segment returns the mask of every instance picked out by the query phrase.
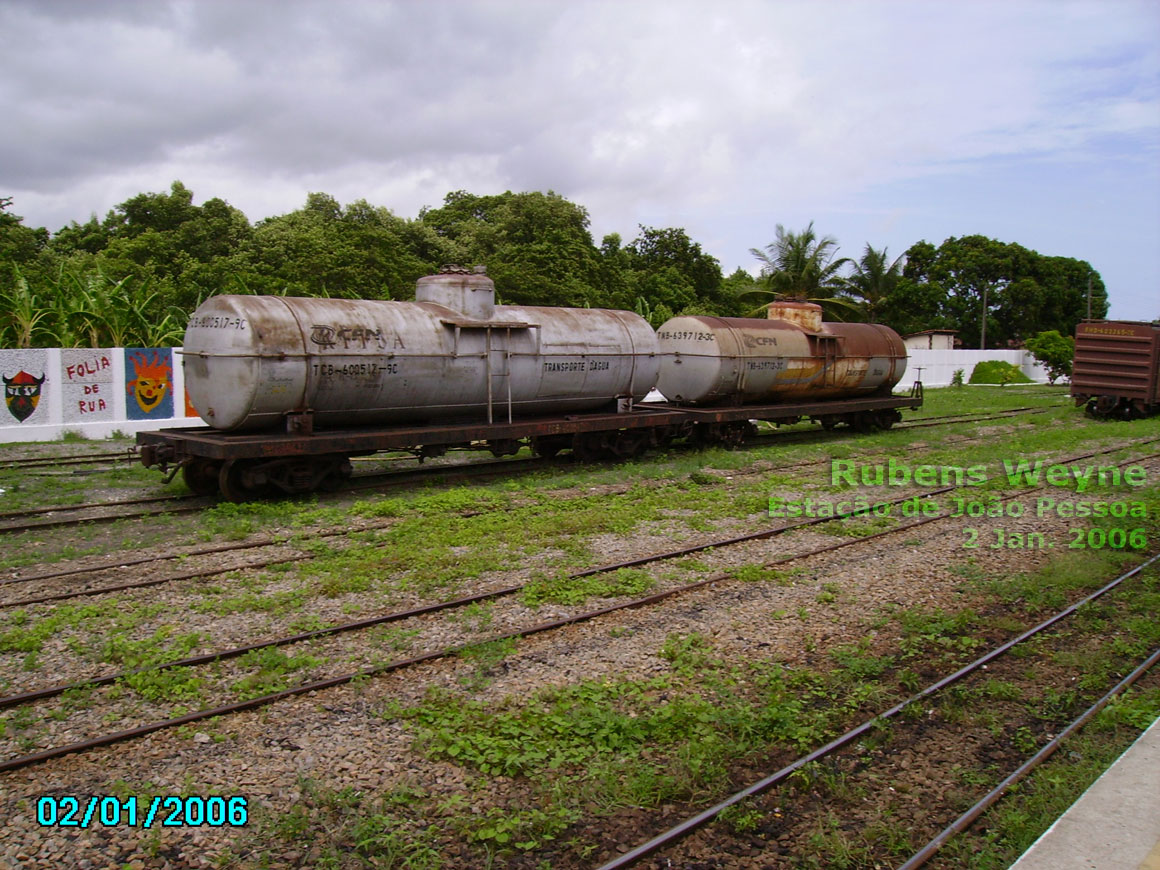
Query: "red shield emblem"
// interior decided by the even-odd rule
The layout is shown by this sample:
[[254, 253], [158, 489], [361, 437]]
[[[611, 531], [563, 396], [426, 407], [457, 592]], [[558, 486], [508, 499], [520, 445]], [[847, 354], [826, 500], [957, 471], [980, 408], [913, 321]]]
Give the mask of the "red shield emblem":
[[41, 393], [41, 388], [46, 379], [44, 374], [38, 379], [23, 371], [19, 371], [13, 378], [3, 377], [5, 388], [5, 399], [9, 410], [16, 419], [22, 422], [32, 415], [38, 405]]

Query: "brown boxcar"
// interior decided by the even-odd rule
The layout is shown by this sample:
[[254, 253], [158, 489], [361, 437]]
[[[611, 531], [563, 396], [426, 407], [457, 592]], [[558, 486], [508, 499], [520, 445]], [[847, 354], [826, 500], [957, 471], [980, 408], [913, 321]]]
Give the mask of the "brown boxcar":
[[1071, 394], [1079, 405], [1084, 404], [1088, 413], [1096, 417], [1130, 419], [1151, 415], [1160, 411], [1160, 324], [1130, 321], [1081, 322], [1076, 329], [1075, 351], [1071, 381]]

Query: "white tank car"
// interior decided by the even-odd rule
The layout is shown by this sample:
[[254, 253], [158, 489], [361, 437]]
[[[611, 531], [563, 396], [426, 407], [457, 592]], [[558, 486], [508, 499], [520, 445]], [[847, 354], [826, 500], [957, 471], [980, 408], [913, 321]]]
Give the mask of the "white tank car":
[[309, 414], [312, 425], [332, 427], [433, 420], [471, 420], [506, 421], [514, 417], [597, 409], [619, 401], [640, 401], [657, 383], [659, 362], [656, 336], [645, 319], [626, 311], [495, 305], [493, 283], [481, 270], [448, 269], [417, 281], [416, 302], [372, 301], [225, 295], [208, 299], [191, 317], [184, 341], [185, 383], [193, 407], [210, 426], [227, 431], [282, 427], [287, 419]]

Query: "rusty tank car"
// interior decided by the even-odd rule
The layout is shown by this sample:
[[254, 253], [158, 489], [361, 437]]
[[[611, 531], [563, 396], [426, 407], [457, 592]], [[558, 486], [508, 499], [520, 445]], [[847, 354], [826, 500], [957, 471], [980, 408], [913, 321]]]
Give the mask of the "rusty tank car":
[[[768, 319], [679, 316], [668, 321], [657, 330], [662, 358], [658, 389], [671, 403], [699, 406], [787, 402], [807, 398], [814, 400], [886, 394], [902, 379], [907, 363], [907, 352], [901, 337], [891, 328], [876, 324], [822, 322], [820, 305], [785, 302], [771, 305]], [[818, 417], [827, 428], [849, 419], [822, 414]], [[886, 414], [874, 422], [888, 425]]]

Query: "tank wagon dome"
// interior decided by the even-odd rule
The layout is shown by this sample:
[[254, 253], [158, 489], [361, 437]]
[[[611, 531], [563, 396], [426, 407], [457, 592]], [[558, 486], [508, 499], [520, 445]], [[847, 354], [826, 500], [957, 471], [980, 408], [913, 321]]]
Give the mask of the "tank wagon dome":
[[309, 414], [314, 425], [353, 426], [405, 421], [494, 419], [595, 409], [626, 399], [640, 401], [656, 383], [659, 363], [656, 335], [643, 318], [626, 311], [495, 305], [495, 286], [483, 271], [446, 267], [440, 274], [419, 279], [414, 302], [222, 295], [208, 300], [190, 317], [183, 348], [187, 393], [196, 411], [211, 427], [227, 430], [279, 427], [291, 416]]
[[819, 307], [797, 304], [785, 309], [786, 319], [729, 318], [705, 316], [678, 316], [664, 323], [657, 332], [662, 361], [657, 388], [669, 401], [692, 405], [740, 404], [887, 393], [903, 378], [908, 354], [900, 337], [891, 328], [876, 324], [821, 323]]

